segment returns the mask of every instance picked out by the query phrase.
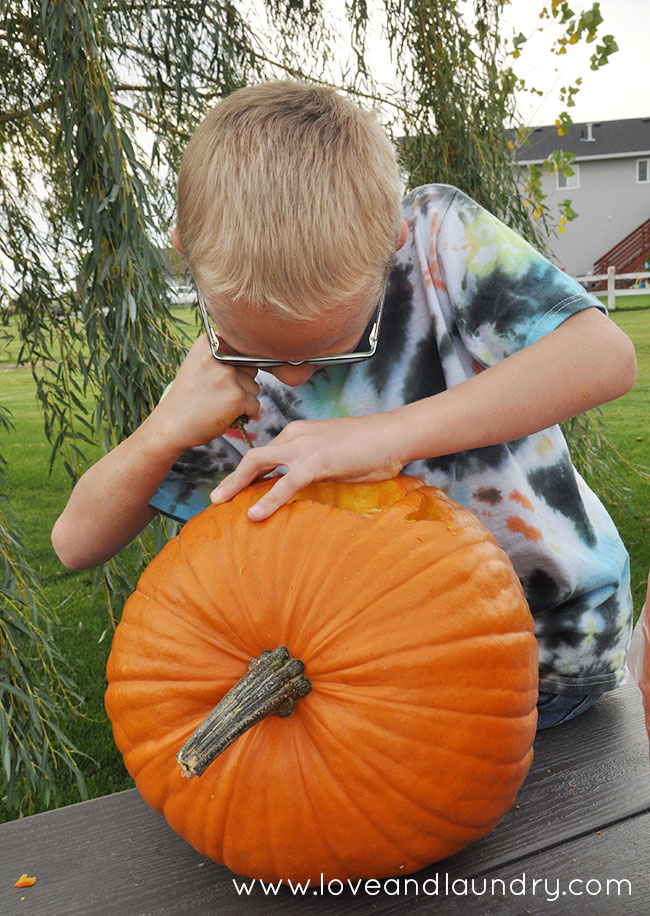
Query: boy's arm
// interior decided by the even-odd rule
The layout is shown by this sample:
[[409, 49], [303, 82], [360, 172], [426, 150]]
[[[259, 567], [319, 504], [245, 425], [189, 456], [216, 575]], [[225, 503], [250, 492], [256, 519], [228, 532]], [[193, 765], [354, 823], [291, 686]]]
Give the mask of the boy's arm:
[[252, 480], [282, 465], [289, 470], [248, 513], [256, 521], [267, 517], [301, 488], [316, 480], [370, 481], [392, 477], [413, 460], [445, 455], [506, 442], [529, 435], [624, 394], [634, 383], [636, 368], [634, 350], [629, 338], [595, 307], [570, 316], [558, 328], [527, 347], [464, 382], [441, 393], [389, 412], [362, 417], [290, 423], [269, 445], [249, 451], [235, 471], [224, 480], [211, 496], [214, 503], [228, 500]]
[[163, 438], [146, 425], [153, 415], [134, 433], [89, 469], [78, 481], [63, 512], [56, 521], [52, 533], [52, 543], [59, 558], [64, 565], [72, 569], [88, 568], [109, 560], [141, 532], [156, 514], [156, 510], [149, 506], [149, 501], [178, 456], [175, 448], [167, 449]]
[[204, 443], [224, 433], [235, 418], [243, 413], [254, 415], [260, 407], [256, 397], [260, 389], [254, 379], [255, 371], [221, 366], [211, 356], [206, 337], [202, 336], [196, 342], [185, 359], [171, 388], [152, 413], [135, 432], [88, 470], [77, 483], [64, 510], [52, 530], [52, 543], [61, 561], [70, 568], [88, 568], [110, 559], [139, 533], [156, 514], [149, 501], [177, 458], [189, 447]]

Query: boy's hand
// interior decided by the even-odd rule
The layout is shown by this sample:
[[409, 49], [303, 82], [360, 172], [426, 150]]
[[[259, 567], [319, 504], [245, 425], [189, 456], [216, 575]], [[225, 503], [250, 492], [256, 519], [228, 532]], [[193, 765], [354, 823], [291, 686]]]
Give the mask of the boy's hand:
[[290, 422], [270, 444], [250, 450], [242, 459], [236, 470], [226, 477], [211, 494], [212, 503], [226, 502], [254, 480], [279, 467], [287, 467], [288, 471], [274, 485], [247, 513], [250, 519], [257, 521], [267, 518], [302, 488], [315, 481], [332, 480], [351, 482], [362, 482], [390, 479], [401, 471], [403, 464], [396, 452], [399, 442], [391, 413], [354, 418], [340, 418], [324, 420], [305, 420]]
[[194, 344], [182, 364], [171, 388], [146, 421], [150, 427], [162, 430], [171, 442], [177, 443], [177, 450], [179, 454], [187, 448], [203, 444], [223, 434], [237, 417], [243, 414], [253, 416], [259, 411], [259, 387], [255, 379], [256, 369], [240, 368], [222, 365], [212, 357], [206, 335], [202, 335]]

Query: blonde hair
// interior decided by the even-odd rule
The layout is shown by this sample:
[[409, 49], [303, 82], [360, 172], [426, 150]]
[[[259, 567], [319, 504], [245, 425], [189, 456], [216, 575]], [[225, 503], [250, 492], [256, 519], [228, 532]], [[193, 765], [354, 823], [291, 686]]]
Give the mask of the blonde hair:
[[375, 118], [332, 90], [291, 81], [277, 81], [236, 90], [210, 110], [192, 138], [182, 161], [178, 184], [178, 233], [192, 273], [213, 311], [219, 299], [267, 307], [294, 318], [312, 318], [368, 288], [368, 296], [377, 293], [397, 247], [400, 225], [400, 177], [393, 147]]

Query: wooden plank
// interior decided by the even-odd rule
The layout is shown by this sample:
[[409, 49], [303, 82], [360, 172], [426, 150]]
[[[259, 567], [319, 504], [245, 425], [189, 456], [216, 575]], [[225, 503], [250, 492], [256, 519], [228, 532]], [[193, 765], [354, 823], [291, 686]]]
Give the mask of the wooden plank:
[[475, 876], [429, 870], [419, 873], [400, 885], [401, 895], [392, 903], [379, 906], [377, 911], [383, 915], [407, 913], [420, 916], [538, 916], [646, 916], [650, 911], [650, 811], [605, 829], [558, 845], [503, 867], [482, 872]]
[[[268, 897], [258, 885], [252, 896], [238, 894], [231, 872], [201, 857], [179, 837], [132, 790], [0, 826], [0, 912], [5, 916], [174, 916], [185, 911], [197, 916], [219, 913], [306, 913], [317, 905], [319, 913], [389, 913], [417, 905], [414, 897], [391, 894], [390, 888], [380, 895], [347, 893], [343, 896], [310, 888], [308, 898], [285, 889]], [[567, 861], [568, 850], [610, 825], [605, 835], [614, 843], [622, 829], [621, 864], [629, 869], [650, 849], [650, 834], [639, 835], [638, 848], [630, 846], [625, 830], [642, 821], [650, 803], [647, 744], [639, 693], [633, 685], [608, 695], [580, 718], [538, 735], [534, 765], [514, 807], [490, 835], [452, 859], [419, 873], [422, 880], [440, 873], [458, 879], [521, 869], [521, 861]], [[22, 872], [37, 875], [36, 886], [18, 891], [12, 885]], [[450, 915], [462, 910], [440, 909], [441, 900], [423, 895], [420, 904]], [[445, 907], [457, 906], [456, 898], [446, 900]], [[513, 909], [493, 910], [511, 915]]]
[[236, 913], [293, 914], [311, 913], [382, 914], [414, 913], [441, 916], [504, 916], [530, 913], [536, 916], [611, 916], [646, 916], [650, 910], [650, 813], [555, 847], [499, 869], [490, 869], [471, 876], [454, 867], [451, 871], [427, 869], [412, 876], [380, 882], [363, 882], [343, 890], [334, 882], [315, 885], [297, 895], [288, 888], [264, 892], [262, 886], [240, 878], [239, 884], [253, 889], [238, 896], [228, 870], [204, 860], [171, 834], [161, 846], [143, 849], [136, 840], [152, 831], [141, 831], [137, 816], [152, 817], [152, 812], [129, 805], [121, 808], [126, 815], [121, 846], [110, 851], [103, 844], [91, 851], [82, 848], [72, 860], [57, 844], [67, 846], [65, 836], [57, 830], [46, 831], [44, 837], [51, 846], [48, 858], [38, 867], [39, 883], [32, 888], [13, 890], [13, 900], [3, 888], [2, 916], [56, 916], [174, 916], [186, 912], [198, 916], [229, 916]]

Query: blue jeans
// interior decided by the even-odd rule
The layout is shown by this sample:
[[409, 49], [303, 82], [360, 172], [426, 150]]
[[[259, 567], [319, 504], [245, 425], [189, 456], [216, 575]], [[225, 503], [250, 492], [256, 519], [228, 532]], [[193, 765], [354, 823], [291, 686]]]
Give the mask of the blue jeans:
[[578, 696], [570, 696], [544, 693], [540, 693], [537, 701], [538, 716], [537, 730], [553, 727], [578, 716], [596, 702], [602, 694]]

